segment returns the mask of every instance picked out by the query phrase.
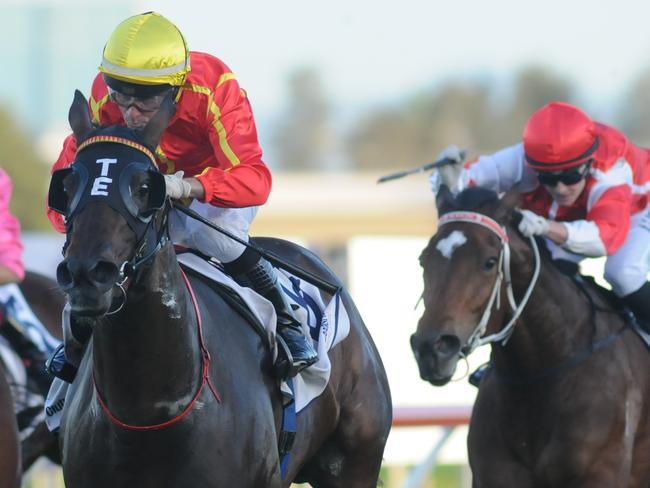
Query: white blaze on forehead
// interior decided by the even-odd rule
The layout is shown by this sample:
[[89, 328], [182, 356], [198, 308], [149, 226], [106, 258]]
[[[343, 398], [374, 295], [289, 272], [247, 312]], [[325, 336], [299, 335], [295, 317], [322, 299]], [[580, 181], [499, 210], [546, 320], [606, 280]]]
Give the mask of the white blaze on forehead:
[[467, 239], [461, 231], [455, 230], [453, 232], [443, 239], [442, 239], [437, 243], [436, 248], [445, 258], [450, 259], [452, 256], [455, 249], [467, 242]]

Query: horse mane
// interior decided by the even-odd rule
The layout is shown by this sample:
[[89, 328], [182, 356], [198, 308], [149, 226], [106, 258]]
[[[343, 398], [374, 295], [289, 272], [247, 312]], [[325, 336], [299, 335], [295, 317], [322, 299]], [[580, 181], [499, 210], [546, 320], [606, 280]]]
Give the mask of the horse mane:
[[[148, 147], [142, 139], [137, 131], [126, 126], [120, 125], [115, 125], [107, 126], [95, 125], [84, 140], [97, 136], [105, 136], [126, 139], [140, 144], [146, 147]], [[153, 149], [150, 146], [149, 149]]]
[[468, 211], [474, 211], [488, 204], [498, 203], [499, 197], [495, 191], [480, 187], [471, 187], [465, 189], [459, 193], [452, 199], [446, 201], [446, 204], [450, 206], [450, 208], [446, 208], [444, 213], [451, 211], [461, 210]]

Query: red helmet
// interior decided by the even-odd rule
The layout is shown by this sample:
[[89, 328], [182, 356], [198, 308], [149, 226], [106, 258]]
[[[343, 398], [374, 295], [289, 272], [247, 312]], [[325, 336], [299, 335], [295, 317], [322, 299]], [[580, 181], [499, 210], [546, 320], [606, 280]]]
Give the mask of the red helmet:
[[585, 163], [591, 158], [598, 147], [599, 139], [596, 133], [596, 125], [585, 113], [576, 107], [562, 102], [551, 102], [535, 112], [529, 119], [524, 129], [523, 142], [527, 164], [532, 168], [538, 171], [557, 171], [579, 166]]

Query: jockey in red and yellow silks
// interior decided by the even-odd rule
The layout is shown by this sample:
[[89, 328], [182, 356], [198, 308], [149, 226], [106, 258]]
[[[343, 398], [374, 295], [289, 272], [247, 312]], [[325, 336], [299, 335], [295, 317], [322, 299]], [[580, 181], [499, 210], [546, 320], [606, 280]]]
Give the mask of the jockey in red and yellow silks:
[[[251, 108], [245, 91], [241, 89], [234, 75], [222, 61], [211, 55], [189, 51], [184, 38], [176, 26], [158, 13], [150, 12], [128, 18], [116, 27], [105, 46], [100, 71], [93, 84], [89, 107], [93, 122], [102, 125], [123, 124], [134, 130], [143, 129], [168, 96], [176, 101], [176, 111], [155, 150], [160, 170], [165, 174], [167, 196], [173, 199], [193, 199], [190, 208], [241, 239], [247, 241], [249, 228], [259, 206], [266, 202], [271, 188], [271, 173], [264, 163]], [[242, 285], [251, 287], [274, 304], [278, 320], [277, 331], [288, 347], [292, 366], [287, 374], [292, 375], [317, 361], [317, 355], [310, 338], [306, 337], [282, 291], [273, 267], [255, 251], [204, 225], [172, 211], [170, 215], [170, 237], [175, 244], [198, 250], [221, 261], [226, 272]], [[77, 148], [73, 135], [65, 140], [63, 150], [53, 170], [71, 165]], [[65, 224], [60, 215], [49, 209], [48, 216], [59, 231], [65, 231]]]
[[522, 143], [506, 148], [491, 155], [482, 156], [466, 166], [454, 182], [456, 189], [471, 186], [481, 186], [500, 192], [515, 189], [523, 194], [523, 219], [519, 229], [523, 234], [544, 236], [554, 257], [577, 261], [585, 257], [607, 256], [605, 277], [617, 295], [621, 296], [643, 322], [650, 324], [650, 283], [646, 282], [650, 264], [650, 215], [648, 205], [650, 190], [650, 150], [635, 146], [618, 130], [593, 121], [582, 111], [566, 103], [552, 102], [532, 114], [525, 128]]
[[[230, 208], [258, 206], [266, 202], [271, 188], [271, 173], [262, 160], [262, 150], [259, 144], [254, 119], [247, 96], [228, 67], [218, 58], [203, 53], [191, 52], [189, 57], [191, 69], [177, 96], [176, 112], [156, 149], [160, 170], [164, 173], [184, 172], [186, 176], [196, 176], [205, 189], [204, 201], [216, 206]], [[93, 122], [103, 126], [126, 124], [118, 105], [110, 99], [108, 89], [101, 72], [94, 81], [89, 102]], [[65, 141], [61, 154], [52, 171], [68, 166], [74, 159], [76, 151], [75, 137], [71, 134]], [[58, 231], [64, 232], [65, 228], [60, 214], [48, 209], [48, 215]]]

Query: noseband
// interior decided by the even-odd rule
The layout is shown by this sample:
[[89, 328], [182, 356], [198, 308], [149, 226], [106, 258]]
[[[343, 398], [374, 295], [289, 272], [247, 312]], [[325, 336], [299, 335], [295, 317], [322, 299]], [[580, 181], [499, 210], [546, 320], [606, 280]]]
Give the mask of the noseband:
[[[499, 254], [497, 274], [490, 296], [480, 320], [478, 324], [462, 349], [462, 355], [467, 356], [476, 348], [487, 343], [498, 342], [505, 346], [513, 331], [515, 323], [521, 314], [531, 295], [539, 276], [541, 265], [541, 261], [537, 244], [533, 236], [529, 237], [535, 260], [535, 268], [529, 284], [523, 297], [518, 305], [515, 299], [512, 284], [510, 266], [510, 254], [509, 239], [506, 229], [493, 219], [477, 212], [461, 211], [446, 213], [439, 219], [438, 226], [441, 227], [446, 224], [454, 222], [461, 222], [479, 225], [489, 230], [497, 236], [501, 243], [501, 249]], [[505, 279], [506, 293], [513, 314], [509, 321], [500, 331], [484, 337], [493, 308], [499, 309], [500, 303], [500, 296], [501, 284]]]

